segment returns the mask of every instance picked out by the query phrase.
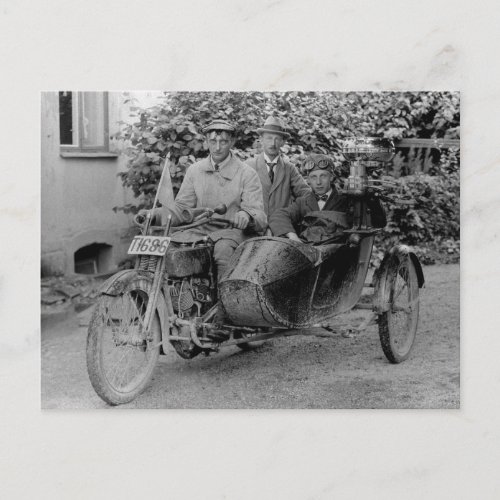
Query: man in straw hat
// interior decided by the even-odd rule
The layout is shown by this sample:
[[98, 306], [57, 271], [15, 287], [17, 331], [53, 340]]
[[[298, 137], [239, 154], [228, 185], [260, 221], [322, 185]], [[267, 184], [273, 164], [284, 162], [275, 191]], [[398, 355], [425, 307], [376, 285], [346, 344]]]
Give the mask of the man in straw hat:
[[311, 190], [295, 166], [285, 160], [281, 154], [280, 150], [289, 134], [285, 131], [285, 126], [279, 118], [271, 116], [266, 119], [263, 127], [257, 129], [263, 149], [261, 153], [246, 162], [257, 172], [262, 185], [265, 211], [268, 217], [278, 209], [287, 207], [296, 199], [310, 192]]
[[[344, 239], [343, 229], [349, 228], [352, 222], [349, 200], [347, 196], [340, 194], [332, 183], [334, 179], [334, 162], [329, 156], [321, 154], [310, 154], [303, 166], [304, 173], [307, 173], [309, 183], [312, 188], [312, 192], [301, 198], [288, 207], [278, 210], [271, 215], [269, 222], [273, 234], [297, 241], [319, 242], [333, 238]], [[385, 213], [378, 199], [368, 200], [368, 206], [371, 216], [371, 224], [375, 227], [384, 227], [386, 223]]]

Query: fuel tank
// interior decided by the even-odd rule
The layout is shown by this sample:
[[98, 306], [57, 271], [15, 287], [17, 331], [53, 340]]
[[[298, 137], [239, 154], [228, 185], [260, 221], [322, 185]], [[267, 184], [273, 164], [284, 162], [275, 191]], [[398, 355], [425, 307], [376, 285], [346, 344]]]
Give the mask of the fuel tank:
[[211, 267], [211, 245], [207, 244], [198, 244], [194, 246], [190, 244], [181, 244], [171, 243], [166, 255], [166, 271], [171, 278], [181, 278], [193, 275], [204, 274], [209, 272]]

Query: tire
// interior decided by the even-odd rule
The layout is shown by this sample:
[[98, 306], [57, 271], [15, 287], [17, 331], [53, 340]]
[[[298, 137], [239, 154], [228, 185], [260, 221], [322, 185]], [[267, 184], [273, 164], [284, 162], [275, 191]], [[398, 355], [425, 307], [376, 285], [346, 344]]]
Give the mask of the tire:
[[[239, 348], [244, 351], [248, 351], [256, 349], [262, 346], [266, 341], [267, 340], [261, 340], [257, 341], [251, 341], [243, 343], [236, 344], [238, 348]], [[241, 332], [239, 332], [234, 336], [237, 338], [250, 338], [254, 335], [250, 334], [246, 334]]]
[[408, 358], [415, 341], [419, 312], [419, 286], [415, 267], [411, 259], [408, 257], [401, 260], [389, 270], [387, 278], [390, 307], [388, 311], [379, 315], [379, 334], [382, 348], [385, 355], [391, 363], [400, 363]]
[[161, 339], [160, 319], [157, 310], [152, 320], [151, 333], [147, 339], [140, 326], [145, 314], [150, 294], [151, 281], [136, 275], [126, 286], [121, 294], [117, 296], [102, 295], [96, 305], [89, 325], [87, 341], [87, 366], [89, 378], [95, 391], [107, 404], [114, 405], [129, 403], [145, 390], [151, 379], [159, 356]]

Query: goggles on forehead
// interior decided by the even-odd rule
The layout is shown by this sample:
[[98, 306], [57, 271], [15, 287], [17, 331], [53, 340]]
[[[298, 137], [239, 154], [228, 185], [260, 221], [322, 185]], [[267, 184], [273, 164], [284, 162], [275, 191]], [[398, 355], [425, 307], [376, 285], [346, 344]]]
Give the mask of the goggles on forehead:
[[332, 161], [328, 158], [322, 158], [320, 159], [307, 159], [303, 166], [303, 170], [308, 173], [316, 169], [327, 170], [332, 174], [334, 166]]

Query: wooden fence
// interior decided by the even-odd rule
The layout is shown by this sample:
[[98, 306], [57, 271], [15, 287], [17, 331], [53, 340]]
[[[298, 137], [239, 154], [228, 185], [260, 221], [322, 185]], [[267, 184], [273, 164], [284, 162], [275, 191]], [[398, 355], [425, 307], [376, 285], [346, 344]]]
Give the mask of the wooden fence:
[[448, 149], [460, 149], [460, 141], [457, 139], [403, 139], [395, 143], [397, 153], [392, 162], [392, 174], [396, 177], [422, 172], [427, 173], [438, 163], [442, 151]]

